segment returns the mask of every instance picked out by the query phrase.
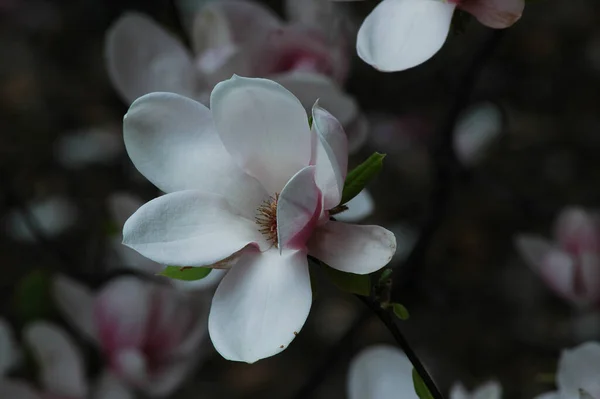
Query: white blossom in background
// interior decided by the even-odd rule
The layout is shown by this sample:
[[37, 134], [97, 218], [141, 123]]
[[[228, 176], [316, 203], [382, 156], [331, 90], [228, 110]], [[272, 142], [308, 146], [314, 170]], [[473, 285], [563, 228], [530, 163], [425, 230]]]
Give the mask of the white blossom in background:
[[115, 162], [124, 151], [123, 143], [119, 133], [115, 130], [100, 128], [90, 128], [64, 134], [57, 141], [55, 145], [55, 156], [60, 164], [67, 168], [74, 169], [79, 169], [92, 164], [110, 165]]
[[556, 375], [556, 383], [558, 390], [537, 396], [536, 399], [577, 399], [600, 398], [600, 381], [599, 374], [600, 366], [600, 344], [596, 342], [588, 342], [571, 349], [563, 350], [558, 363], [558, 369]]
[[150, 201], [135, 212], [124, 225], [124, 244], [159, 263], [188, 267], [200, 266], [229, 269], [215, 292], [209, 318], [209, 332], [215, 347], [226, 359], [251, 362], [274, 355], [284, 350], [299, 332], [308, 316], [312, 301], [307, 255], [311, 255], [342, 271], [365, 274], [378, 270], [391, 260], [396, 246], [393, 234], [378, 226], [358, 226], [329, 220], [329, 211], [339, 205], [347, 170], [347, 141], [342, 126], [332, 115], [317, 105], [313, 106], [311, 131], [304, 107], [296, 97], [275, 81], [235, 77], [216, 85], [211, 95], [210, 108], [185, 97], [168, 93], [155, 93], [144, 96], [133, 103], [124, 119], [124, 135], [126, 148], [135, 166], [166, 195]]
[[541, 236], [526, 234], [518, 234], [515, 239], [516, 247], [525, 261], [543, 280], [555, 293], [577, 305], [596, 305], [600, 300], [600, 228], [597, 215], [577, 207], [567, 207], [559, 214], [554, 227], [554, 240], [549, 240]]
[[454, 131], [454, 148], [457, 156], [462, 163], [469, 166], [474, 165], [482, 159], [491, 145], [498, 140], [502, 132], [503, 126], [503, 118], [502, 113], [498, 107], [491, 103], [485, 103], [476, 105], [464, 112], [457, 124]]
[[[25, 327], [23, 337], [38, 368], [39, 385], [35, 385], [20, 379], [0, 376], [0, 397], [8, 399], [127, 399], [133, 399], [132, 393], [124, 386], [109, 372], [103, 373], [96, 382], [90, 385], [86, 377], [86, 372], [83, 357], [76, 345], [68, 334], [59, 327], [47, 322], [35, 322]], [[0, 352], [0, 359], [5, 356], [5, 352]]]
[[[355, 356], [350, 365], [347, 382], [348, 399], [388, 399], [392, 398], [413, 399], [418, 399], [413, 383], [412, 374], [413, 367], [406, 355], [396, 348], [388, 345], [375, 345], [365, 349]], [[497, 382], [491, 381], [481, 385], [471, 392], [467, 391], [461, 383], [457, 383], [450, 389], [449, 399], [500, 399], [502, 395], [502, 386]]]
[[358, 55], [366, 62], [381, 71], [388, 72], [405, 70], [416, 66], [426, 61], [436, 54], [443, 45], [448, 35], [455, 10], [461, 9], [471, 14], [483, 24], [491, 28], [500, 29], [509, 27], [521, 18], [526, 0], [383, 0], [375, 8], [363, 23], [358, 33], [357, 44]]
[[5, 228], [9, 236], [18, 241], [31, 242], [35, 242], [37, 238], [34, 232], [31, 231], [30, 226], [27, 222], [27, 217], [22, 213], [27, 211], [30, 217], [36, 225], [46, 237], [52, 237], [57, 236], [72, 227], [75, 223], [78, 215], [78, 211], [74, 203], [65, 197], [56, 195], [39, 200], [34, 201], [26, 205], [26, 210], [13, 209], [8, 212], [4, 221]]
[[307, 25], [302, 16], [288, 25], [267, 8], [252, 1], [223, 0], [206, 2], [195, 15], [191, 31], [192, 51], [188, 50], [175, 36], [163, 29], [151, 19], [139, 13], [127, 13], [117, 20], [106, 34], [105, 49], [107, 67], [112, 83], [127, 104], [145, 94], [160, 91], [180, 94], [208, 105], [209, 95], [215, 84], [236, 74], [244, 76], [269, 78], [278, 82], [296, 95], [309, 113], [317, 98], [346, 128], [352, 150], [358, 148], [366, 137], [368, 128], [355, 100], [339, 86], [345, 79], [349, 65], [348, 39], [343, 33], [335, 34], [311, 24]]
[[57, 276], [53, 285], [53, 294], [59, 309], [68, 322], [100, 350], [108, 367], [108, 373], [115, 376], [122, 384], [141, 391], [152, 397], [163, 397], [173, 392], [189, 374], [202, 356], [201, 342], [206, 335], [206, 318], [207, 304], [203, 299], [181, 294], [170, 286], [145, 281], [132, 277], [121, 277], [111, 281], [95, 294], [82, 285], [66, 277]]
[[[145, 203], [141, 199], [127, 193], [117, 193], [109, 196], [109, 211], [111, 218], [119, 232], [116, 235], [109, 237], [111, 246], [118, 258], [114, 261], [116, 267], [133, 269], [139, 272], [153, 276], [161, 272], [166, 267], [143, 256], [138, 252], [122, 244], [123, 240], [122, 230], [127, 219]], [[209, 289], [215, 287], [227, 271], [214, 269], [205, 278], [195, 281], [183, 281], [164, 278], [179, 289], [192, 291]]]
[[0, 380], [21, 361], [22, 354], [15, 340], [13, 331], [7, 321], [1, 318], [0, 319]]

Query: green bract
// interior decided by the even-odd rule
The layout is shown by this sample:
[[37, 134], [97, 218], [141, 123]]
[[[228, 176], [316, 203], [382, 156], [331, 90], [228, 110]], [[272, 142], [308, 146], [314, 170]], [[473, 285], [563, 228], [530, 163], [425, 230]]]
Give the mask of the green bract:
[[159, 275], [167, 277], [178, 280], [187, 281], [194, 281], [202, 279], [206, 277], [211, 272], [212, 268], [200, 267], [188, 267], [170, 266], [166, 266], [165, 268]]
[[381, 170], [383, 160], [386, 154], [374, 153], [370, 157], [347, 174], [346, 180], [344, 185], [341, 202], [342, 205], [346, 203], [352, 199], [362, 191], [370, 180]]

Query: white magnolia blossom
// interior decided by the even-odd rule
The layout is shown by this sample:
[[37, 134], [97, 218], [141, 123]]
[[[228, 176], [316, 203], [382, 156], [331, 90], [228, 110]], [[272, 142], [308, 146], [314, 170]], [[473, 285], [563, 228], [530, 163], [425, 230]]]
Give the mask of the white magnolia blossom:
[[[110, 242], [112, 250], [116, 253], [117, 258], [114, 262], [117, 268], [129, 268], [145, 274], [154, 276], [164, 270], [165, 265], [160, 264], [149, 259], [143, 256], [138, 252], [122, 244], [123, 240], [122, 229], [127, 219], [145, 203], [141, 199], [128, 193], [115, 193], [109, 197], [109, 210], [112, 222], [114, 222], [119, 232], [115, 235], [110, 237]], [[185, 281], [170, 279], [171, 284], [180, 289], [193, 291], [213, 288], [223, 277], [227, 270], [213, 269], [205, 278], [194, 281]]]
[[485, 154], [487, 150], [499, 137], [502, 132], [502, 128], [503, 118], [502, 113], [498, 107], [491, 103], [478, 104], [465, 111], [459, 120], [455, 128], [454, 135], [454, 148], [459, 159], [464, 165], [473, 165], [480, 161]]
[[206, 304], [203, 298], [183, 295], [168, 285], [161, 285], [131, 277], [121, 277], [111, 281], [96, 294], [79, 283], [59, 275], [53, 283], [53, 294], [59, 309], [69, 323], [100, 350], [108, 367], [107, 373], [113, 375], [124, 385], [139, 390], [152, 397], [163, 397], [172, 393], [192, 370], [202, 355], [200, 345], [206, 334]]
[[[26, 210], [14, 209], [8, 212], [5, 221], [5, 227], [9, 235], [16, 240], [28, 242], [33, 242], [37, 239], [36, 233], [44, 234], [47, 238], [59, 235], [73, 226], [77, 218], [78, 212], [76, 206], [69, 199], [56, 195], [41, 200], [37, 200], [27, 205]], [[39, 232], [32, 232], [26, 216], [23, 212], [28, 212], [31, 219], [41, 231]]]
[[124, 119], [124, 136], [127, 150], [137, 169], [166, 194], [145, 204], [124, 224], [124, 244], [159, 263], [187, 267], [201, 266], [230, 269], [216, 289], [209, 317], [209, 332], [215, 347], [226, 359], [251, 362], [279, 353], [287, 347], [302, 327], [308, 315], [312, 301], [307, 255], [313, 256], [341, 271], [363, 274], [371, 273], [385, 266], [393, 256], [396, 246], [394, 234], [378, 226], [361, 226], [329, 220], [329, 211], [339, 205], [347, 170], [347, 143], [343, 128], [332, 115], [316, 104], [313, 108], [312, 131], [304, 108], [298, 99], [282, 86], [271, 80], [234, 77], [216, 86], [211, 95], [210, 110], [202, 104], [176, 94], [155, 93], [144, 96], [133, 103]]
[[[347, 387], [349, 399], [388, 399], [392, 398], [413, 399], [418, 399], [413, 383], [412, 374], [413, 366], [407, 357], [395, 347], [387, 345], [377, 345], [366, 348], [362, 351], [352, 360], [348, 374]], [[491, 381], [481, 385], [472, 392], [468, 392], [461, 383], [457, 383], [450, 389], [449, 399], [500, 399], [502, 395], [502, 388], [498, 382]]]
[[[24, 340], [28, 347], [39, 370], [38, 376], [40, 389], [28, 382], [19, 379], [6, 377], [0, 373], [0, 397], [9, 399], [57, 399], [61, 398], [78, 399], [133, 399], [133, 394], [110, 372], [103, 373], [97, 381], [90, 385], [86, 377], [86, 372], [83, 357], [77, 346], [66, 332], [57, 326], [46, 322], [35, 322], [25, 327], [23, 334]], [[7, 352], [1, 350], [0, 355], [0, 363], [5, 363]], [[14, 341], [11, 347], [16, 348]], [[3, 345], [0, 349], [4, 349]]]
[[525, 0], [382, 0], [363, 23], [358, 33], [357, 44], [358, 55], [366, 62], [379, 70], [386, 72], [405, 70], [416, 66], [426, 61], [438, 52], [446, 40], [450, 29], [452, 18], [456, 9], [461, 9], [475, 16], [482, 24], [495, 29], [507, 28], [520, 19], [524, 8]]
[[72, 169], [77, 169], [94, 164], [102, 164], [107, 165], [115, 162], [124, 151], [124, 147], [121, 139], [117, 131], [104, 128], [90, 128], [68, 133], [60, 137], [57, 141], [55, 147], [55, 155], [57, 159], [64, 167]]
[[563, 350], [558, 363], [558, 368], [556, 376], [556, 383], [558, 391], [546, 393], [538, 396], [536, 399], [565, 399], [600, 398], [600, 344], [596, 342], [588, 342], [571, 349]]
[[21, 353], [14, 338], [13, 332], [10, 326], [6, 320], [0, 318], [0, 379], [19, 363], [21, 359]]

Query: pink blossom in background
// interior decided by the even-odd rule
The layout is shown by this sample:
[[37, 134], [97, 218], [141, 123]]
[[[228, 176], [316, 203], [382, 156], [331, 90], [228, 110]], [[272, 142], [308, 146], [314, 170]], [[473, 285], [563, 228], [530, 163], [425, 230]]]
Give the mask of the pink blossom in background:
[[600, 300], [600, 228], [597, 215], [578, 207], [568, 207], [561, 212], [556, 221], [553, 241], [537, 235], [521, 234], [516, 237], [516, 246], [526, 263], [536, 271], [553, 291], [560, 296], [576, 304], [584, 305], [597, 304]]
[[60, 275], [54, 282], [54, 295], [60, 310], [71, 324], [95, 344], [102, 353], [110, 371], [123, 383], [154, 397], [166, 396], [177, 388], [196, 364], [202, 354], [200, 344], [206, 335], [207, 313], [207, 304], [204, 299], [181, 294], [171, 287], [148, 282], [132, 277], [121, 277], [111, 281], [95, 294], [76, 282]]

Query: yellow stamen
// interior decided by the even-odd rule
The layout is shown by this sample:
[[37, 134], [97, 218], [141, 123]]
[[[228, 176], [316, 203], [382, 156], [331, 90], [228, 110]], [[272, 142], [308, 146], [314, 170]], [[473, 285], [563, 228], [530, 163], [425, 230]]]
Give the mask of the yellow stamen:
[[277, 230], [277, 205], [279, 197], [278, 192], [264, 201], [257, 209], [257, 214], [255, 220], [259, 226], [259, 230], [267, 239], [270, 242], [277, 247], [278, 243]]

